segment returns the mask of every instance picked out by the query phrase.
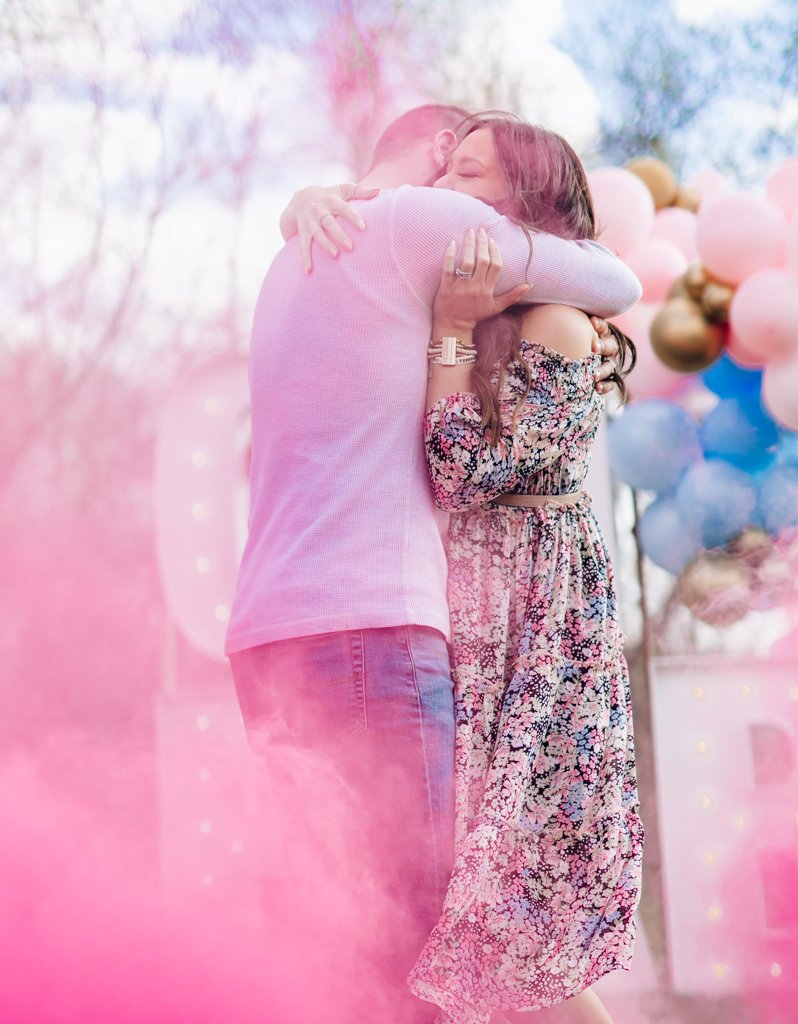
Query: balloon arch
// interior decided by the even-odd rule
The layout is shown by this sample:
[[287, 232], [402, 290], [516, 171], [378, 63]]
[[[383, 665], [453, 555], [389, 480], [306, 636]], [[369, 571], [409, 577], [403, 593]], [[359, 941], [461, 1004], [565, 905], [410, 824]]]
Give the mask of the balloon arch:
[[614, 420], [610, 432], [610, 460], [616, 475], [630, 486], [654, 494], [639, 520], [638, 540], [646, 556], [679, 579], [678, 595], [698, 618], [717, 626], [740, 620], [752, 608], [770, 607], [793, 594], [798, 542], [798, 157], [791, 157], [773, 172], [763, 195], [733, 189], [717, 172], [705, 171], [684, 188], [664, 163], [651, 157], [632, 161], [624, 168], [604, 167], [591, 172], [590, 180], [603, 242], [614, 248], [641, 279], [642, 301], [615, 321], [638, 345], [639, 363], [629, 380], [631, 404]]

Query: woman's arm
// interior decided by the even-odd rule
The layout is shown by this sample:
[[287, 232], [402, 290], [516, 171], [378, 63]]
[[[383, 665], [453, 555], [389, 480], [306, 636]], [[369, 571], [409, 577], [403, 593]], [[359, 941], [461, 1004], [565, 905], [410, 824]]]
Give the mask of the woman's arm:
[[[498, 245], [482, 230], [469, 229], [464, 236], [462, 262], [460, 267], [455, 267], [456, 245], [453, 240], [445, 251], [439, 288], [434, 300], [431, 344], [436, 347], [444, 337], [457, 338], [457, 351], [467, 352], [473, 348], [473, 330], [479, 321], [498, 314], [517, 302], [526, 294], [531, 286], [525, 284], [519, 285], [504, 294], [496, 295], [494, 290], [502, 268], [501, 255]], [[430, 364], [430, 371], [427, 394], [428, 409], [440, 398], [450, 394], [470, 391], [473, 361], [449, 366], [434, 360]]]

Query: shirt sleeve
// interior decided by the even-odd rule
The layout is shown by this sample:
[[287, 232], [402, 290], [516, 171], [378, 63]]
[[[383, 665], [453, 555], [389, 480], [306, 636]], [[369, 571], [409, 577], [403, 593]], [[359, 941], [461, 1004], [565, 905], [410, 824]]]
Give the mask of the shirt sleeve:
[[637, 301], [643, 293], [638, 279], [618, 257], [596, 242], [568, 240], [544, 233], [532, 233], [532, 255], [525, 231], [481, 201], [449, 190], [406, 186], [395, 192], [391, 230], [392, 255], [398, 271], [418, 300], [430, 309], [439, 284], [444, 251], [453, 239], [458, 245], [457, 260], [461, 259], [463, 235], [469, 227], [484, 227], [501, 248], [503, 268], [496, 290], [503, 292], [525, 281], [534, 285], [521, 302], [565, 304], [604, 317], [618, 316]]

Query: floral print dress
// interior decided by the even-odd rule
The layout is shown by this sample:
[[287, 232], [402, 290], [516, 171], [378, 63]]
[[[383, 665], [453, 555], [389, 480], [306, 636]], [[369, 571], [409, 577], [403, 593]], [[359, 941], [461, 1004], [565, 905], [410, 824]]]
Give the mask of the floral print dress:
[[613, 579], [605, 544], [587, 495], [569, 506], [509, 507], [491, 500], [506, 492], [549, 495], [579, 491], [586, 473], [591, 445], [603, 412], [603, 399], [594, 390], [595, 355], [577, 362], [534, 342], [522, 341], [522, 351], [534, 378], [513, 430], [510, 420], [527, 383], [519, 363], [509, 365], [500, 397], [504, 430], [497, 444], [490, 444], [480, 421], [480, 404], [473, 393], [452, 394], [437, 401], [425, 418], [426, 452], [436, 501], [450, 512], [449, 585], [456, 706], [456, 862], [440, 920], [409, 977], [411, 991], [441, 1007], [446, 1024], [485, 1024], [492, 1009], [534, 1010], [564, 1001], [615, 968], [628, 968], [634, 945], [634, 916], [640, 893], [643, 832], [638, 810], [629, 684], [618, 621]]

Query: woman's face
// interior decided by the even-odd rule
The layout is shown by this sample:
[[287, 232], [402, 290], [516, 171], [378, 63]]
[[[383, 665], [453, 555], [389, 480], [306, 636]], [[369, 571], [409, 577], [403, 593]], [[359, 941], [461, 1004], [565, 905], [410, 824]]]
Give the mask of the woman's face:
[[488, 126], [474, 131], [465, 138], [454, 151], [449, 171], [434, 183], [434, 187], [445, 188], [470, 195], [492, 206], [496, 206], [509, 198], [509, 187], [498, 161], [494, 143], [493, 132]]

